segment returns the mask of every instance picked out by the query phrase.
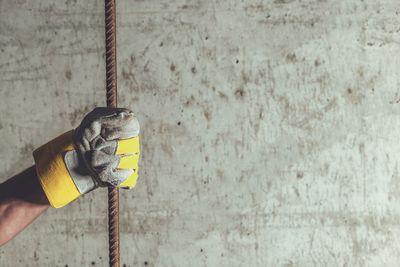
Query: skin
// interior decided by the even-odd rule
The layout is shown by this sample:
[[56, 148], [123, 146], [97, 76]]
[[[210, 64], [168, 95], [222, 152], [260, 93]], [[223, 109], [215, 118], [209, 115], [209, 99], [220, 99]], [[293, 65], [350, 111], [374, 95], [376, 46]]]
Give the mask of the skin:
[[33, 221], [50, 207], [49, 203], [39, 183], [36, 172], [35, 167], [33, 166], [16, 175], [0, 185], [0, 246], [5, 244], [28, 226]]

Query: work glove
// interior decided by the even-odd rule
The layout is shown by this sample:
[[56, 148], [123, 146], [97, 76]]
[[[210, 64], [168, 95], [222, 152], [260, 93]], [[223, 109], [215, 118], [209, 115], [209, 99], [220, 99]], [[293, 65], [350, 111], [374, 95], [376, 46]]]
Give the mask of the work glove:
[[37, 174], [41, 185], [51, 205], [56, 208], [63, 207], [80, 196], [98, 187], [111, 186], [125, 188], [134, 188], [138, 176], [139, 146], [139, 123], [133, 112], [123, 108], [107, 108], [101, 107], [95, 109], [86, 115], [80, 124], [76, 129], [67, 132], [40, 147], [33, 152]]

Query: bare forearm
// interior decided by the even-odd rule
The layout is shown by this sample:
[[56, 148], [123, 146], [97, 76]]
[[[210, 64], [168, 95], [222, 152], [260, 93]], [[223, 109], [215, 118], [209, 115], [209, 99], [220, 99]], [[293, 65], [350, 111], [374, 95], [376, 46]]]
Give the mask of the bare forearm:
[[20, 232], [49, 207], [49, 204], [45, 195], [38, 181], [34, 165], [19, 174], [0, 184], [0, 246], [4, 244]]

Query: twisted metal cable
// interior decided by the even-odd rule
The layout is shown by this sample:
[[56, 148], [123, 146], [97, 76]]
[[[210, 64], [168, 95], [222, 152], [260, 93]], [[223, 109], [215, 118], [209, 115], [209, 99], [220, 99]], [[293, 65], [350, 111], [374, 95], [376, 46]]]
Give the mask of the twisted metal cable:
[[[105, 0], [105, 46], [106, 50], [105, 54], [106, 68], [106, 84], [107, 106], [110, 107], [117, 107], [117, 82], [116, 47], [116, 5], [115, 0]], [[109, 231], [109, 263], [110, 267], [119, 267], [120, 265], [119, 227], [119, 192], [118, 188], [108, 187], [108, 209]]]

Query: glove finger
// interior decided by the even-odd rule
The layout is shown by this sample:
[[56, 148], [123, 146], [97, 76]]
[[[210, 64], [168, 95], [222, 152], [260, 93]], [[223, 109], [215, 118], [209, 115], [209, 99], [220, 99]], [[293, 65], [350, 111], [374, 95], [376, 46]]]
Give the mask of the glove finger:
[[117, 140], [121, 140], [133, 138], [138, 136], [139, 134], [139, 127], [136, 127], [132, 129], [119, 128], [115, 128], [109, 129], [111, 128], [103, 129], [102, 134], [105, 140], [110, 141]]
[[102, 107], [102, 111], [95, 114], [93, 114], [98, 116], [93, 118], [92, 122], [96, 121], [100, 122], [103, 128], [107, 128], [120, 127], [125, 125], [134, 117], [135, 117], [134, 113], [130, 110], [125, 108], [103, 108]]
[[85, 158], [90, 168], [96, 171], [104, 169], [108, 166], [115, 168], [118, 166], [121, 157], [118, 155], [108, 154], [100, 150], [92, 150], [85, 153]]
[[101, 125], [99, 122], [95, 121], [89, 124], [85, 122], [85, 118], [80, 125], [75, 131], [73, 137], [73, 139], [75, 143], [78, 147], [80, 151], [87, 151], [91, 149], [92, 145], [92, 144], [96, 139], [96, 137], [100, 136], [101, 130]]
[[134, 113], [128, 109], [124, 108], [120, 108], [100, 107], [96, 107], [96, 108], [86, 115], [82, 121], [85, 124], [90, 124], [95, 121], [97, 121], [105, 123], [111, 122], [122, 113], [123, 115], [132, 114]]
[[140, 152], [140, 147], [139, 136], [136, 137], [128, 139], [120, 140], [117, 141], [117, 148], [115, 153], [118, 154], [139, 154]]
[[118, 166], [118, 168], [123, 169], [137, 169], [138, 166], [139, 156], [138, 154], [133, 154], [129, 155], [125, 155], [121, 157]]
[[105, 147], [109, 146], [109, 144], [107, 144], [107, 141], [99, 135], [95, 137], [90, 143], [91, 150], [100, 150]]
[[138, 179], [138, 170], [136, 169], [134, 173], [131, 175], [123, 182], [118, 185], [119, 188], [127, 189], [131, 189], [131, 188], [135, 187], [136, 184]]
[[93, 124], [89, 126], [91, 127], [82, 127], [82, 125], [77, 128], [73, 136], [73, 139], [75, 143], [81, 151], [86, 151], [90, 150], [92, 146], [92, 142], [96, 139], [96, 137], [100, 135], [101, 130], [101, 126], [98, 122]]
[[118, 143], [117, 140], [106, 141], [102, 136], [97, 136], [90, 144], [90, 150], [99, 150], [105, 153], [110, 155], [114, 155], [116, 151]]
[[87, 119], [88, 123], [87, 128], [91, 129], [90, 133], [99, 134], [98, 129], [100, 123], [101, 127], [101, 136], [107, 140], [111, 140], [129, 138], [133, 137], [138, 135], [140, 130], [139, 123], [133, 112], [127, 109], [123, 108], [97, 108], [88, 115]]
[[99, 177], [104, 183], [109, 184], [113, 186], [117, 186], [123, 182], [131, 176], [135, 171], [136, 170], [131, 169], [105, 168], [99, 175]]
[[85, 116], [78, 128], [76, 130], [74, 136], [74, 141], [80, 144], [83, 150], [89, 150], [90, 144], [100, 135], [108, 141], [118, 139], [128, 138], [136, 136], [139, 134], [139, 123], [133, 112], [124, 108], [112, 108], [98, 107]]
[[129, 119], [124, 120], [124, 124], [116, 124], [112, 125], [110, 124], [106, 126], [103, 123], [103, 127], [101, 133], [102, 137], [106, 140], [126, 139], [134, 137], [138, 135], [140, 130], [140, 126], [138, 120], [134, 115], [129, 117]]

